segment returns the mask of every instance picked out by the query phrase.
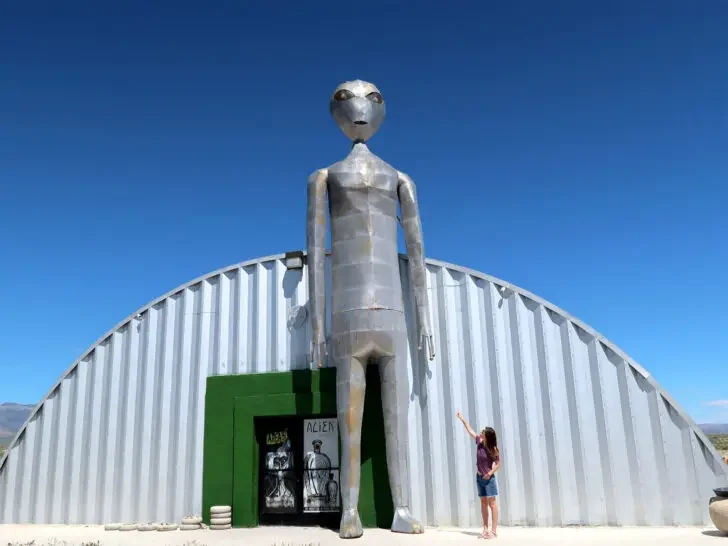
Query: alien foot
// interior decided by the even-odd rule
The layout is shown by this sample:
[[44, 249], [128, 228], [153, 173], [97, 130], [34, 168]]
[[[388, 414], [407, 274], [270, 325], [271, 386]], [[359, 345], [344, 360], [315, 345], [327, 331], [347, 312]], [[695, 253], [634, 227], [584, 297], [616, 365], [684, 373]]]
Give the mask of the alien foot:
[[396, 509], [395, 510], [394, 519], [391, 527], [391, 531], [394, 532], [410, 534], [417, 534], [424, 533], [424, 528], [411, 514], [409, 508], [405, 507], [401, 507]]
[[340, 526], [339, 534], [340, 538], [358, 538], [363, 535], [363, 531], [361, 521], [357, 509], [349, 509], [343, 511]]

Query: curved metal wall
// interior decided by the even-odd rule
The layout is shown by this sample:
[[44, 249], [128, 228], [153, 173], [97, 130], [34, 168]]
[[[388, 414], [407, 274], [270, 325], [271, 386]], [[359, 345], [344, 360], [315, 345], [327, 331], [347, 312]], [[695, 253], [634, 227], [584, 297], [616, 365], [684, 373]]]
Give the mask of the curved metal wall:
[[[417, 516], [432, 525], [480, 525], [480, 516], [474, 484], [474, 448], [453, 414], [461, 408], [474, 426], [492, 425], [498, 430], [504, 464], [499, 475], [502, 523], [508, 525], [618, 524], [623, 525], [707, 524], [710, 488], [728, 483], [728, 470], [704, 435], [645, 371], [598, 334], [554, 306], [500, 280], [440, 262], [428, 261], [428, 283], [437, 359], [411, 358], [412, 400], [409, 411], [413, 509]], [[301, 308], [307, 302], [306, 270], [286, 270], [283, 256], [273, 256], [219, 270], [170, 292], [126, 319], [91, 347], [66, 373], [34, 411], [0, 463], [0, 523], [98, 523], [114, 521], [174, 521], [201, 510], [201, 479], [205, 380], [210, 375], [283, 371], [308, 367], [310, 324]], [[406, 259], [401, 259], [403, 284], [408, 288]], [[411, 302], [405, 301], [412, 322]]]

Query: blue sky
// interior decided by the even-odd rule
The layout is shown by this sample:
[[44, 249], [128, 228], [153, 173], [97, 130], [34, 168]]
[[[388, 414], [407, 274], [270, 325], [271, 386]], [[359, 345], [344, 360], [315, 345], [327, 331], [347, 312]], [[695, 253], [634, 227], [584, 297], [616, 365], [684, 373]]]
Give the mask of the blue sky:
[[388, 118], [370, 144], [373, 151], [412, 176], [418, 186], [428, 256], [483, 271], [528, 289], [590, 324], [647, 368], [697, 421], [728, 421], [728, 400], [726, 263], [728, 151], [727, 2], [687, 2], [459, 2], [455, 3], [337, 2], [272, 2], [154, 3], [28, 2], [3, 5], [0, 23], [0, 401], [36, 402], [65, 368], [105, 331], [149, 300], [201, 274], [235, 262], [300, 248], [305, 244], [305, 182], [309, 173], [346, 155], [349, 145], [328, 114], [328, 97], [340, 80], [359, 78], [376, 82], [387, 101]]

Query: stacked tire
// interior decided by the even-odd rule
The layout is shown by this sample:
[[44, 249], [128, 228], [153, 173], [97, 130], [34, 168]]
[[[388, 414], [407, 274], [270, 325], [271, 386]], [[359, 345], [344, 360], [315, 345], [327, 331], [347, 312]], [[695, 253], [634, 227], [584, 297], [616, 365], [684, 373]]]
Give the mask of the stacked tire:
[[202, 518], [198, 516], [185, 516], [182, 520], [181, 524], [179, 528], [183, 531], [194, 530], [198, 530], [202, 528]]
[[219, 505], [221, 506], [212, 506], [210, 509], [210, 530], [224, 530], [231, 529], [232, 525], [232, 511], [231, 506]]
[[176, 530], [179, 526], [176, 524], [163, 522], [161, 523], [111, 523], [104, 526], [105, 530], [110, 531], [171, 531]]
[[161, 522], [154, 525], [156, 530], [159, 531], [173, 531], [178, 529], [178, 524], [165, 522]]

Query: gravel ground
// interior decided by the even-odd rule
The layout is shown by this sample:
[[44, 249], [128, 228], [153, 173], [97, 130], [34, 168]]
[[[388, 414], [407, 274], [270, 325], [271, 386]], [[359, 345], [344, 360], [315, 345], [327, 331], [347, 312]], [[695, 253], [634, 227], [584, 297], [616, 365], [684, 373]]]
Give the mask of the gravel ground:
[[[313, 546], [348, 543], [353, 546], [376, 545], [416, 545], [426, 546], [444, 544], [481, 544], [477, 537], [481, 529], [462, 529], [440, 528], [427, 529], [424, 534], [415, 536], [400, 535], [377, 529], [366, 529], [363, 538], [352, 541], [343, 541], [333, 531], [317, 528], [283, 527], [262, 527], [250, 529], [233, 529], [224, 531], [198, 530], [193, 531], [139, 532], [105, 531], [102, 526], [26, 525], [0, 525], [0, 546], [34, 542], [34, 546], [54, 545], [66, 546], [96, 543], [102, 546], [143, 545], [196, 546], [212, 545]], [[543, 544], [566, 546], [637, 545], [682, 546], [721, 544], [728, 546], [728, 539], [715, 529], [685, 528], [501, 528], [496, 544], [522, 545]]]

